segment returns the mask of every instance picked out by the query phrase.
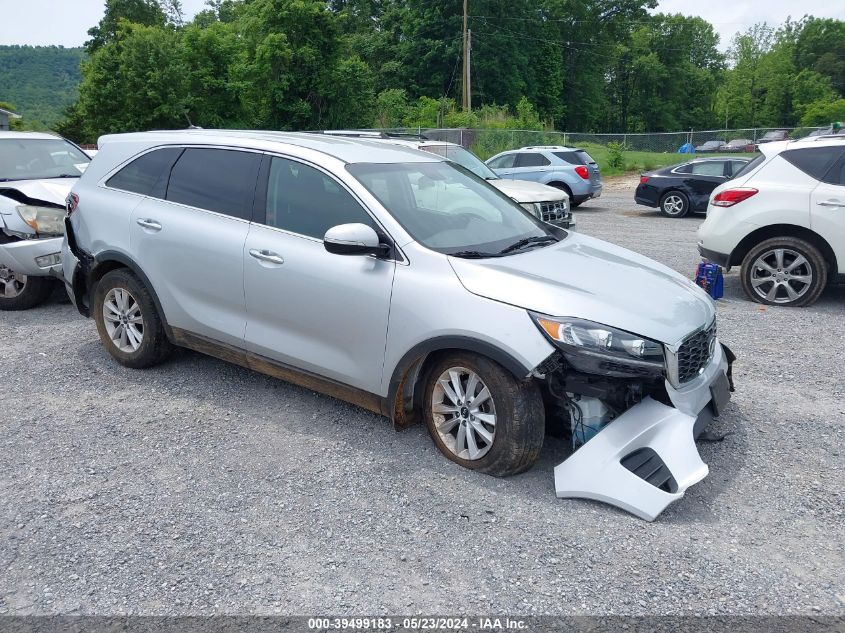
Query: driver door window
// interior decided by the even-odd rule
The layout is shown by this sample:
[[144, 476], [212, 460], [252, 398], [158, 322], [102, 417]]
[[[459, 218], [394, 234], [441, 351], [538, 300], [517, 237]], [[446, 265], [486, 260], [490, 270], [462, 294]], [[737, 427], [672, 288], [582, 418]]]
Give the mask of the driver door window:
[[332, 178], [315, 168], [289, 159], [274, 157], [271, 162], [267, 188], [265, 225], [322, 240], [327, 230], [338, 225], [350, 223], [363, 223], [378, 231], [377, 226], [369, 215], [345, 188]]

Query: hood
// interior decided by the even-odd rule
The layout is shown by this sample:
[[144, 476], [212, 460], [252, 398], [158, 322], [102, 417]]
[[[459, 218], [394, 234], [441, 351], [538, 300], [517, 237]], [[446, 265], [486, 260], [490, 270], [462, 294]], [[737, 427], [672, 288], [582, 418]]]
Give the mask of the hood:
[[715, 307], [709, 296], [692, 282], [665, 266], [626, 249], [582, 234], [570, 232], [566, 238], [557, 244], [506, 257], [475, 260], [450, 257], [449, 261], [462, 284], [468, 291], [480, 296], [551, 316], [582, 318], [637, 334], [667, 344], [676, 344], [695, 330], [709, 323], [715, 315]]
[[489, 184], [493, 185], [503, 193], [520, 203], [555, 202], [568, 199], [568, 195], [564, 191], [545, 185], [539, 183], [521, 180], [513, 180], [500, 178], [495, 180], [488, 180]]
[[55, 178], [57, 179], [28, 180], [0, 182], [0, 195], [12, 194], [7, 196], [21, 202], [21, 194], [35, 203], [42, 202], [55, 204], [64, 207], [66, 199], [73, 185], [77, 182], [79, 178]]

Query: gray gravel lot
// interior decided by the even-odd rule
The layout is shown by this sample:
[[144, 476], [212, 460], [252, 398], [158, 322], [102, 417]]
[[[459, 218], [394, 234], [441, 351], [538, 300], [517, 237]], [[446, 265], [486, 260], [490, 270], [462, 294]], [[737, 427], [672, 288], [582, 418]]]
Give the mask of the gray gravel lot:
[[[94, 326], [57, 295], [49, 304], [29, 312], [0, 314], [0, 613], [169, 614], [257, 613], [266, 614], [500, 613], [523, 614], [845, 614], [845, 525], [843, 487], [845, 408], [845, 289], [831, 289], [810, 309], [764, 308], [743, 298], [736, 272], [726, 277], [726, 298], [718, 302], [720, 335], [738, 355], [734, 404], [713, 430], [732, 433], [722, 442], [699, 446], [711, 474], [651, 525], [604, 504], [554, 498], [552, 469], [566, 453], [565, 444], [550, 437], [534, 470], [504, 481], [462, 470], [439, 455], [422, 426], [397, 434], [385, 419], [327, 397], [195, 353], [181, 352], [160, 368], [132, 371], [112, 363], [100, 346]], [[667, 219], [632, 203], [632, 187], [610, 184], [604, 197], [576, 211], [581, 231], [622, 244], [691, 276], [696, 265], [695, 232], [701, 218]]]

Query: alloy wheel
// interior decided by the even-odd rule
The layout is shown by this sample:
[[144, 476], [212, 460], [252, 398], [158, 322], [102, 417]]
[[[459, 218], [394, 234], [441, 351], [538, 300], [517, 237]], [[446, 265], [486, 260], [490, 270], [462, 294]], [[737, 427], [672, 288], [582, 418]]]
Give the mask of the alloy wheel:
[[761, 297], [773, 303], [784, 304], [795, 302], [805, 295], [811, 288], [813, 281], [813, 270], [807, 258], [797, 251], [787, 248], [776, 248], [763, 252], [754, 262], [751, 269], [750, 280], [753, 290]]
[[5, 266], [0, 266], [0, 297], [10, 299], [19, 296], [25, 289], [27, 282], [27, 276], [13, 271]]
[[678, 215], [684, 210], [684, 201], [678, 194], [670, 194], [663, 200], [663, 211], [668, 215]]
[[140, 347], [143, 341], [144, 331], [144, 323], [139, 304], [129, 291], [124, 288], [117, 287], [110, 290], [106, 296], [103, 305], [104, 324], [109, 337], [112, 342], [121, 352], [128, 353], [136, 352]]
[[477, 373], [464, 367], [453, 367], [443, 372], [437, 380], [433, 391], [431, 412], [436, 430], [442, 442], [455, 456], [467, 460], [478, 460], [488, 453], [494, 442], [496, 427], [496, 417], [495, 406], [491, 392]]

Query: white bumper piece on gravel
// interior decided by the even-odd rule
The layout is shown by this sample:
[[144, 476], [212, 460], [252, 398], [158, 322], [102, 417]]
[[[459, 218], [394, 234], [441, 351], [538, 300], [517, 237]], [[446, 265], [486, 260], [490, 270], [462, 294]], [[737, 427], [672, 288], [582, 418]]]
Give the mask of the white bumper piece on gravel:
[[[610, 423], [600, 432], [554, 469], [556, 495], [561, 498], [572, 497], [593, 499], [615, 505], [651, 522], [671, 503], [683, 497], [685, 490], [708, 475], [709, 469], [702, 461], [695, 446], [694, 435], [695, 418], [647, 397]], [[661, 468], [671, 473], [671, 480], [661, 489], [650, 483], [647, 475], [658, 476]], [[642, 477], [623, 465], [624, 461], [647, 477]]]
[[713, 359], [701, 375], [678, 391], [667, 384], [667, 392], [674, 406], [668, 406], [648, 397], [616, 418], [554, 469], [556, 495], [560, 498], [587, 498], [614, 505], [651, 522], [671, 503], [683, 497], [686, 489], [705, 478], [709, 470], [697, 451], [695, 437], [714, 416], [710, 404], [714, 386], [722, 383], [727, 391], [728, 353], [718, 344]]

